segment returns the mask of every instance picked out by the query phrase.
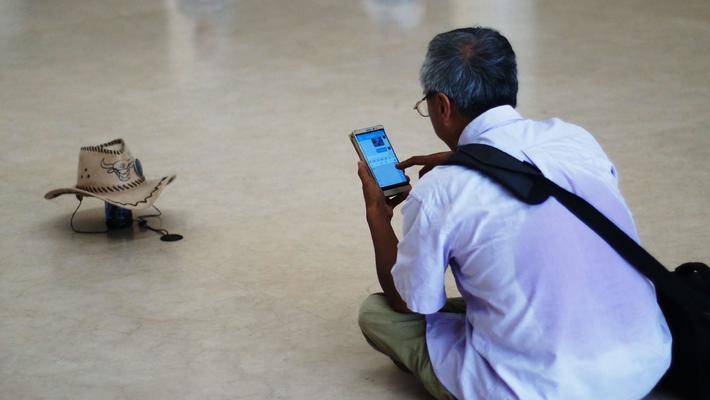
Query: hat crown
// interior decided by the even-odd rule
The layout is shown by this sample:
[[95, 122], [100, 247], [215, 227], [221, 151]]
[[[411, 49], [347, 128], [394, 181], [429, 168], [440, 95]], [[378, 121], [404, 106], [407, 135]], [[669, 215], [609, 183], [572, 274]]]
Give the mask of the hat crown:
[[117, 139], [97, 146], [82, 147], [80, 151], [76, 187], [90, 192], [115, 191], [129, 190], [139, 185], [145, 180], [140, 162], [133, 158], [123, 139]]

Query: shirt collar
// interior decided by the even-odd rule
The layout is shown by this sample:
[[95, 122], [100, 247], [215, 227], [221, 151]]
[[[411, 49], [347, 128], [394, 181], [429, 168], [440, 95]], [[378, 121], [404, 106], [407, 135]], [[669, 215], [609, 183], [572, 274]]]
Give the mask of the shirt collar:
[[503, 105], [488, 110], [477, 117], [468, 124], [463, 131], [458, 141], [459, 146], [476, 142], [477, 138], [486, 131], [503, 126], [515, 121], [524, 119], [514, 108], [509, 105]]

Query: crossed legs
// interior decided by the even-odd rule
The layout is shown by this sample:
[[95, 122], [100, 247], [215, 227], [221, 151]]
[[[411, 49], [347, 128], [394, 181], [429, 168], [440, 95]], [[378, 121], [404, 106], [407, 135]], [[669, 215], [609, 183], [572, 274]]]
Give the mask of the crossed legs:
[[[426, 323], [423, 315], [399, 313], [391, 309], [387, 300], [383, 294], [379, 293], [369, 296], [363, 303], [359, 312], [359, 325], [368, 343], [376, 350], [390, 357], [399, 368], [414, 375], [434, 398], [441, 400], [450, 400], [454, 398], [440, 382], [435, 374], [429, 358], [425, 335]], [[462, 299], [449, 299], [444, 311], [453, 312], [465, 312], [465, 304]]]

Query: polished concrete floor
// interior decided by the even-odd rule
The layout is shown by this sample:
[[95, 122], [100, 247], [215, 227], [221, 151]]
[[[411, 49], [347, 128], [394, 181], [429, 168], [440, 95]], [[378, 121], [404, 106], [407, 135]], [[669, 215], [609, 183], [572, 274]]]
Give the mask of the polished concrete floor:
[[[509, 37], [519, 56], [521, 113], [532, 118], [559, 117], [582, 125], [595, 134], [620, 171], [622, 189], [634, 213], [644, 245], [670, 267], [691, 259], [710, 260], [710, 113], [710, 4], [706, 1], [569, 1], [371, 0], [353, 1], [103, 0], [0, 0], [0, 377], [0, 399], [426, 399], [415, 382], [369, 348], [360, 335], [355, 318], [360, 301], [378, 289], [352, 148], [346, 136], [354, 128], [384, 123], [401, 157], [442, 150], [427, 121], [410, 109], [421, 93], [416, 76], [428, 41], [435, 33], [475, 23], [496, 27]], [[46, 190], [74, 184], [78, 147], [124, 137], [150, 177], [175, 171], [179, 176], [156, 203], [164, 212], [163, 226], [186, 237], [179, 243], [163, 243], [151, 232], [132, 231], [106, 235], [77, 235], [68, 226], [76, 201], [68, 195], [50, 202], [42, 198]], [[94, 200], [78, 213], [81, 225], [101, 227], [101, 203]]]

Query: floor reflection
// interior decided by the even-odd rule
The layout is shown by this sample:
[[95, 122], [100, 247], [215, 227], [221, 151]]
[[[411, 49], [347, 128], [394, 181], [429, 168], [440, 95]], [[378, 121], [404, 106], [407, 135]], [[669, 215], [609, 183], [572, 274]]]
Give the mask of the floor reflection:
[[389, 29], [393, 26], [401, 30], [408, 30], [419, 26], [426, 12], [425, 4], [420, 0], [362, 0], [363, 7], [369, 17], [374, 20], [380, 29], [385, 30]]
[[225, 36], [220, 30], [229, 29], [230, 23], [230, 8], [225, 0], [166, 0], [165, 5], [170, 11], [171, 52], [175, 61], [172, 65], [179, 65], [188, 61], [188, 65], [198, 62], [208, 62], [216, 57], [222, 47]]

